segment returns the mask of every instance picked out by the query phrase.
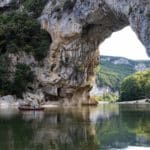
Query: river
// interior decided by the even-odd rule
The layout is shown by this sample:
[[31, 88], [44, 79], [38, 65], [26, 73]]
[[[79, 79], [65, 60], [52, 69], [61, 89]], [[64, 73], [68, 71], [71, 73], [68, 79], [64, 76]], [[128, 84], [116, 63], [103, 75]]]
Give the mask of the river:
[[142, 104], [138, 105], [132, 104], [129, 105], [125, 104], [106, 104], [93, 107], [86, 107], [78, 108], [74, 107], [58, 108], [48, 108], [43, 112], [20, 112], [14, 108], [4, 109], [0, 108], [0, 150], [150, 150], [150, 105], [146, 105]]

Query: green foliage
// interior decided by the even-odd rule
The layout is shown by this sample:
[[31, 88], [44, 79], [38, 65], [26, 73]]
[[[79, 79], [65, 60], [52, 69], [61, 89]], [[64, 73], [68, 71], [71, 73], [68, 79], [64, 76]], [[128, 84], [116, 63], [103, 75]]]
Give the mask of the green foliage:
[[0, 60], [1, 63], [2, 61], [2, 64], [0, 68], [0, 95], [5, 95], [10, 94], [15, 95], [19, 97], [22, 97], [22, 93], [26, 91], [27, 89], [28, 84], [33, 82], [34, 78], [34, 75], [29, 66], [28, 66], [24, 64], [18, 64], [16, 67], [16, 71], [13, 79], [10, 79], [9, 74], [10, 76], [9, 68], [7, 66], [7, 62], [5, 61]]
[[119, 83], [121, 79], [117, 73], [118, 72], [114, 72], [112, 71], [107, 69], [106, 67], [102, 66], [100, 67], [99, 65], [96, 70], [97, 74], [97, 77], [96, 82], [99, 87], [102, 87], [107, 86], [111, 88], [113, 92], [114, 91], [118, 90], [120, 85]]
[[9, 74], [10, 76], [9, 67], [9, 60], [7, 56], [6, 55], [2, 56], [4, 57], [0, 56], [0, 95], [3, 95], [8, 94], [8, 89], [10, 88], [10, 84], [9, 77], [10, 79]]
[[8, 59], [8, 55], [11, 53], [17, 53], [23, 51], [27, 53], [32, 53], [34, 56], [36, 60], [40, 61], [44, 59], [47, 54], [51, 40], [48, 33], [40, 28], [40, 24], [38, 22], [36, 18], [41, 12], [47, 0], [23, 0], [19, 3], [25, 7], [22, 11], [15, 11], [11, 10], [8, 12], [4, 13], [0, 15], [0, 62], [1, 66], [0, 67], [0, 95], [14, 94], [18, 96], [19, 97], [21, 97], [23, 92], [26, 91], [28, 83], [33, 82], [34, 75], [29, 66], [27, 66], [24, 64], [18, 64], [16, 67], [16, 72], [10, 72], [10, 66], [11, 60]]
[[146, 98], [150, 98], [150, 70], [146, 70], [148, 71], [138, 72], [125, 78], [122, 83], [121, 86], [120, 94], [121, 98], [120, 96], [121, 101], [137, 100], [140, 99]]
[[131, 66], [126, 64], [114, 64], [108, 61], [109, 62], [102, 61], [101, 64], [107, 71], [110, 71], [118, 74], [119, 78], [121, 78], [121, 79], [135, 72], [134, 67]]
[[[28, 83], [34, 82], [33, 81], [34, 76], [29, 66], [27, 66], [24, 64], [18, 64], [16, 67], [16, 72], [10, 72], [11, 68], [11, 60], [8, 59], [8, 55], [11, 53], [18, 53], [22, 51], [26, 52], [27, 53], [32, 53], [36, 60], [38, 61], [42, 61], [46, 56], [49, 49], [49, 46], [51, 42], [51, 38], [47, 32], [41, 29], [39, 22], [37, 21], [37, 17], [39, 16], [48, 0], [22, 0], [18, 3], [14, 0], [13, 0], [11, 4], [11, 5], [15, 6], [13, 7], [9, 11], [0, 14], [0, 65], [1, 63], [0, 70], [0, 95], [14, 94], [18, 96], [19, 97], [21, 97], [23, 92], [27, 90]], [[23, 6], [21, 10], [17, 9], [21, 6]]]
[[[97, 74], [97, 78], [96, 82], [99, 87], [108, 87], [113, 91], [119, 91], [122, 80], [129, 75], [130, 75], [136, 72], [135, 67], [141, 64], [145, 65], [146, 68], [150, 68], [150, 61], [133, 61], [128, 59], [117, 57], [105, 56], [101, 56], [100, 63], [96, 70]], [[121, 59], [125, 59], [124, 60], [129, 62], [127, 63], [123, 63], [117, 64], [113, 62], [117, 61]]]
[[49, 0], [21, 0], [21, 2], [24, 6], [27, 11], [33, 14], [31, 15], [36, 18], [39, 17], [44, 7], [48, 1]]
[[18, 97], [22, 97], [22, 93], [25, 91], [26, 91], [28, 83], [32, 83], [34, 79], [34, 75], [29, 66], [28, 66], [24, 64], [18, 64], [16, 67], [16, 69], [14, 81], [12, 85], [12, 94], [14, 94], [18, 96]]
[[0, 21], [1, 19], [0, 26], [0, 55], [4, 54], [5, 53], [15, 53], [20, 51], [24, 51], [28, 53], [31, 51], [37, 60], [42, 60], [46, 55], [49, 48], [50, 40], [51, 40], [48, 34], [44, 31], [40, 29], [40, 25], [38, 24], [37, 20], [33, 18], [26, 13], [22, 13], [12, 12], [10, 13], [4, 14], [0, 16]]
[[103, 93], [102, 99], [105, 101], [112, 102], [116, 102], [118, 100], [118, 96], [116, 94], [112, 93], [105, 93], [104, 95]]
[[101, 96], [92, 96], [92, 99], [96, 101], [103, 101], [112, 102], [116, 102], [118, 100], [118, 96], [114, 93], [105, 93]]
[[[136, 72], [135, 67], [136, 66], [140, 65], [138, 64], [144, 64], [148, 69], [150, 66], [150, 61], [134, 61], [122, 58], [105, 56], [102, 56], [101, 59], [101, 63], [97, 68], [96, 73], [97, 71], [97, 77], [96, 82], [99, 88], [100, 87], [108, 87], [113, 91], [111, 92], [119, 91], [121, 90], [120, 95], [121, 93], [120, 99], [123, 101], [127, 101], [139, 99], [148, 98], [150, 97], [150, 80], [147, 78], [149, 77], [150, 78], [147, 71], [142, 73], [143, 72], [136, 73], [136, 75], [131, 76]], [[124, 64], [123, 62], [119, 63], [120, 58], [122, 60], [124, 59]], [[118, 63], [113, 63], [116, 61], [118, 61]], [[125, 80], [122, 82], [123, 78]], [[102, 98], [100, 99], [104, 99], [106, 98]], [[128, 61], [128, 63], [125, 62]]]

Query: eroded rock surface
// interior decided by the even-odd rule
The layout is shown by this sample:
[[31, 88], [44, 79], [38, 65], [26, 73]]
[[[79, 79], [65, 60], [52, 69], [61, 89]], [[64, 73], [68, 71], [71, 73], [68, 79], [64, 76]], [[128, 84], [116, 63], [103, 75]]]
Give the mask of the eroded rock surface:
[[[127, 0], [117, 0], [113, 1], [107, 0], [69, 0], [63, 1], [59, 0], [55, 1], [54, 0], [49, 2], [45, 8], [41, 17], [42, 27], [47, 30], [50, 34], [53, 42], [50, 48], [50, 52], [46, 64], [48, 68], [47, 86], [54, 91], [48, 95], [54, 95], [64, 99], [65, 103], [67, 98], [70, 104], [79, 104], [92, 103], [89, 98], [88, 94], [90, 90], [93, 83], [94, 75], [94, 69], [97, 63], [98, 57], [98, 53], [97, 48], [100, 43], [114, 32], [121, 29], [126, 26], [130, 24], [132, 28], [136, 33], [141, 41], [147, 49], [147, 53], [150, 53], [149, 47], [150, 47], [149, 40], [150, 42], [150, 32], [149, 28], [150, 24], [150, 2], [145, 0], [146, 1], [134, 0], [133, 1]], [[42, 78], [39, 82], [43, 83]]]
[[114, 32], [119, 30], [123, 28], [128, 25], [130, 25], [146, 48], [149, 55], [150, 55], [150, 0], [82, 0], [50, 0], [45, 7], [39, 19], [41, 23], [42, 28], [46, 30], [50, 35], [52, 42], [50, 46], [49, 53], [45, 59], [43, 67], [36, 67], [35, 71], [37, 78], [35, 90], [41, 90], [44, 94], [46, 100], [58, 101], [62, 104], [67, 105], [71, 105], [91, 104], [96, 103], [90, 100], [89, 93], [93, 84], [95, 74], [94, 70], [98, 62], [98, 45], [102, 42]]

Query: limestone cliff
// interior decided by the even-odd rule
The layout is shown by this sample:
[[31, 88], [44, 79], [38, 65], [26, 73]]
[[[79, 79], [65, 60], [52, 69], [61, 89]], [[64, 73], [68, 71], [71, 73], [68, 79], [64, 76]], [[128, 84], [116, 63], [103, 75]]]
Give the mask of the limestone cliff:
[[95, 103], [90, 100], [89, 93], [93, 83], [95, 74], [94, 68], [98, 62], [98, 51], [97, 49], [100, 43], [102, 42], [114, 32], [121, 29], [126, 26], [130, 25], [146, 48], [149, 55], [150, 55], [150, 0], [82, 0], [49, 0], [46, 4], [39, 19], [41, 23], [42, 28], [46, 30], [49, 34], [52, 40], [48, 54], [45, 59], [42, 67], [37, 66], [35, 73], [37, 79], [36, 82], [36, 86], [33, 92], [40, 90], [45, 95], [45, 99], [52, 100], [57, 100], [61, 104], [68, 105], [66, 104], [73, 105], [88, 104]]

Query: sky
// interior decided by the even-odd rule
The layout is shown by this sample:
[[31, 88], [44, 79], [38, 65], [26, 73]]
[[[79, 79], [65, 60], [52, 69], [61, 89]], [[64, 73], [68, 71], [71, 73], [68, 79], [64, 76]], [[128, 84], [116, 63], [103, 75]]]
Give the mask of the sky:
[[150, 58], [147, 56], [146, 51], [144, 47], [130, 27], [125, 27], [125, 28], [117, 32], [115, 32], [99, 46], [100, 54], [100, 55], [115, 56], [119, 56], [124, 57], [135, 60], [150, 60]]

